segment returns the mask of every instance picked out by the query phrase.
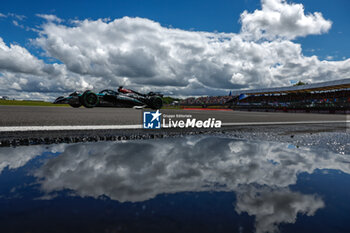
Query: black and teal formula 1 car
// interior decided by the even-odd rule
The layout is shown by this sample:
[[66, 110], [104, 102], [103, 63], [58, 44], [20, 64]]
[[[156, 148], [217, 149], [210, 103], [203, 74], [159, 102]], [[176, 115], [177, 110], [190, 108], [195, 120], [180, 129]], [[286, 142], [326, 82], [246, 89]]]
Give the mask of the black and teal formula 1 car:
[[72, 93], [67, 97], [61, 96], [56, 99], [53, 103], [56, 104], [68, 104], [73, 107], [76, 108], [83, 106], [87, 108], [100, 107], [135, 107], [133, 106], [148, 107], [154, 109], [159, 109], [162, 107], [163, 103], [162, 99], [163, 95], [159, 93], [154, 92], [150, 92], [147, 94], [142, 94], [133, 90], [122, 88], [124, 87], [119, 87], [118, 91], [108, 89], [100, 91], [99, 93], [95, 93], [89, 90], [82, 93], [76, 91]]

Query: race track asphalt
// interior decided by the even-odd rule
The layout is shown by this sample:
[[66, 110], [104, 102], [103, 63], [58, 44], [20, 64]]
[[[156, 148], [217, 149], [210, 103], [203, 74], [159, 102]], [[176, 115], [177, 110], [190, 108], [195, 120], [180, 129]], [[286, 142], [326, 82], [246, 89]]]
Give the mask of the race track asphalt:
[[[0, 106], [0, 127], [7, 126], [26, 126], [83, 125], [127, 125], [142, 124], [142, 114], [143, 110], [128, 108], [94, 108], [90, 109], [84, 108], [58, 107], [20, 106]], [[161, 109], [161, 113], [166, 115], [183, 114], [190, 114], [194, 118], [202, 120], [213, 118], [220, 120], [224, 123], [238, 123], [261, 122], [293, 122], [316, 121], [341, 121], [346, 120], [346, 115], [340, 114], [321, 114], [299, 113], [264, 112], [225, 111], [187, 110], [183, 110]], [[150, 111], [146, 109], [145, 111]]]
[[[295, 131], [306, 132], [333, 132], [337, 131], [344, 132], [347, 128], [347, 115], [341, 114], [286, 113], [272, 112], [217, 111], [195, 110], [183, 110], [161, 109], [162, 116], [179, 114], [190, 115], [198, 120], [206, 120], [209, 118], [214, 118], [222, 121], [223, 127], [219, 129], [176, 128], [151, 130], [147, 129], [142, 129], [142, 119], [143, 111], [151, 111], [148, 109], [143, 110], [128, 108], [94, 108], [90, 109], [84, 108], [28, 106], [0, 106], [0, 146], [18, 145], [20, 139], [20, 145], [35, 144], [39, 138], [41, 143], [55, 143], [65, 141], [71, 142], [84, 141], [86, 137], [94, 137], [90, 140], [110, 140], [106, 137], [119, 138], [148, 138], [169, 136], [183, 134], [211, 133], [236, 132], [239, 134], [246, 132], [259, 133], [272, 133], [280, 135], [294, 134]], [[92, 129], [88, 127], [101, 127], [98, 129]], [[178, 118], [175, 120], [181, 120], [187, 118]], [[37, 128], [45, 127], [45, 129], [32, 129]], [[107, 128], [111, 126], [116, 128]], [[80, 127], [84, 129], [76, 129]], [[71, 129], [71, 126], [76, 127]]]

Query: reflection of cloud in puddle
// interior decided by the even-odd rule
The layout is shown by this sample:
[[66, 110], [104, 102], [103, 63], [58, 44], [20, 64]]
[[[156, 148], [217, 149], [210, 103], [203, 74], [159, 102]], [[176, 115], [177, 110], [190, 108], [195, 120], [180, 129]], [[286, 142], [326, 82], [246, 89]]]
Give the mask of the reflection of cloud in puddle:
[[42, 146], [33, 146], [25, 147], [9, 148], [11, 147], [5, 148], [1, 148], [0, 151], [0, 174], [2, 173], [3, 169], [7, 167], [10, 169], [15, 169], [24, 166], [27, 162], [36, 157], [39, 156], [46, 151], [51, 151], [49, 152], [54, 153], [64, 151], [65, 144], [61, 144], [61, 145], [50, 146], [49, 148], [46, 148]]
[[308, 216], [313, 216], [317, 210], [324, 207], [324, 202], [318, 197], [314, 195], [307, 195], [291, 191], [287, 188], [274, 189], [265, 187], [258, 189], [256, 187], [248, 186], [246, 187], [241, 187], [237, 192], [237, 201], [235, 209], [237, 213], [247, 212], [250, 215], [256, 216], [256, 228], [257, 232], [278, 232], [278, 224], [283, 223], [295, 223], [298, 214], [305, 214]]
[[130, 202], [144, 201], [163, 193], [173, 193], [187, 191], [235, 191], [238, 196], [236, 206], [237, 213], [246, 212], [250, 215], [256, 215], [256, 225], [258, 231], [275, 231], [278, 223], [294, 223], [298, 213], [312, 215], [320, 208], [324, 206], [323, 201], [314, 195], [306, 195], [288, 190], [288, 186], [296, 183], [298, 174], [305, 172], [311, 173], [316, 169], [337, 169], [350, 174], [350, 166], [349, 159], [344, 156], [321, 151], [314, 151], [306, 149], [289, 149], [287, 144], [260, 142], [250, 142], [218, 137], [200, 138], [189, 137], [169, 140], [139, 141], [132, 141], [121, 143], [102, 143], [69, 145], [60, 156], [49, 160], [34, 173], [40, 179], [41, 187], [46, 193], [67, 189], [75, 190], [76, 195], [97, 197], [104, 195], [121, 202], [132, 201]]
[[234, 190], [240, 184], [255, 184], [279, 187], [285, 187], [296, 183], [297, 175], [303, 172], [312, 173], [316, 168], [323, 169], [337, 169], [350, 174], [350, 161], [347, 157], [322, 151], [302, 150], [289, 150], [286, 144], [282, 144], [262, 142], [247, 142], [224, 138], [213, 138], [190, 138], [150, 141], [133, 141], [122, 143], [77, 144], [68, 146], [61, 155], [48, 161], [34, 174], [42, 179], [42, 188], [48, 192], [68, 188], [76, 191], [78, 195], [97, 197], [101, 195], [106, 195], [115, 200], [122, 201], [143, 201], [152, 198], [161, 193], [172, 193], [184, 191], [194, 191], [217, 190], [219, 185], [221, 190]]

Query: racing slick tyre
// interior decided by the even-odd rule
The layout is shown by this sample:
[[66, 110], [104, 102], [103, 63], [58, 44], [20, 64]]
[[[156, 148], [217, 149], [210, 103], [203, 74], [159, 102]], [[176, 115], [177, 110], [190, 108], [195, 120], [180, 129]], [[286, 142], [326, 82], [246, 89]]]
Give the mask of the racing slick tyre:
[[70, 103], [69, 105], [74, 108], [78, 108], [82, 106], [82, 104], [80, 103]]
[[80, 101], [84, 107], [88, 108], [92, 108], [96, 106], [99, 102], [99, 98], [95, 93], [90, 91], [91, 90], [88, 90], [84, 92], [81, 97], [81, 101]]
[[158, 96], [153, 96], [155, 97], [151, 97], [150, 106], [153, 109], [160, 109], [162, 107], [163, 103], [162, 98]]

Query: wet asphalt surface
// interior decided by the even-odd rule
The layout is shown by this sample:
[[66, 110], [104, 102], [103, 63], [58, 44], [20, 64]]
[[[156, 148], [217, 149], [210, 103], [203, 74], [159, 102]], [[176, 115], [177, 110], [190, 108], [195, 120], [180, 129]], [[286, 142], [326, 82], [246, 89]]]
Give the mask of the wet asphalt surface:
[[[219, 129], [198, 129], [194, 128], [186, 129], [159, 129], [155, 130], [143, 129], [117, 130], [93, 130], [71, 131], [56, 131], [0, 132], [0, 146], [34, 145], [39, 144], [65, 143], [102, 141], [107, 140], [125, 140], [159, 138], [174, 137], [186, 135], [207, 134], [215, 134], [247, 139], [252, 140], [278, 141], [287, 142], [300, 146], [307, 145], [324, 146], [340, 153], [343, 151], [348, 151], [350, 147], [350, 139], [346, 123], [325, 123], [323, 124], [313, 124], [246, 126], [226, 126]], [[26, 106], [0, 106], [0, 127], [7, 126], [43, 126], [60, 125], [129, 125], [142, 124], [142, 110], [126, 108], [96, 108], [90, 109], [82, 108], [76, 109], [68, 107], [48, 107]], [[190, 114], [194, 118], [205, 120], [209, 118], [214, 118], [220, 120], [224, 123], [265, 122], [322, 121], [343, 121], [347, 119], [347, 115], [337, 114], [286, 113], [229, 111], [178, 110], [162, 109], [160, 113], [169, 115], [178, 114]]]

